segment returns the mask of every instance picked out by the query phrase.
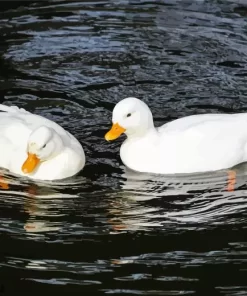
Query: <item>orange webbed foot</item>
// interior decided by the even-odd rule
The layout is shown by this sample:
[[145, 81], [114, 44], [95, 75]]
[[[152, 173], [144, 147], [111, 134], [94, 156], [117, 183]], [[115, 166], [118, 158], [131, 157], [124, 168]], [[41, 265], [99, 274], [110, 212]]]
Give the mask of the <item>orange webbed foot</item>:
[[8, 182], [4, 177], [0, 176], [0, 189], [8, 190], [9, 189], [9, 185]]
[[236, 172], [233, 170], [229, 170], [227, 173], [228, 178], [227, 181], [227, 191], [232, 192], [230, 191], [234, 191], [236, 182]]

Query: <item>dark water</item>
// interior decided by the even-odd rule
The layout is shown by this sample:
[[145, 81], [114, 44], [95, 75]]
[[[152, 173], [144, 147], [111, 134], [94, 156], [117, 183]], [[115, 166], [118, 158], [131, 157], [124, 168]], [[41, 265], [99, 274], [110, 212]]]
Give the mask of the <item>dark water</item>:
[[217, 295], [238, 296], [247, 295], [247, 165], [236, 169], [237, 176], [230, 186], [225, 171], [215, 173], [176, 177], [160, 177], [126, 171], [119, 157], [119, 147], [124, 138], [108, 144], [103, 137], [111, 122], [111, 112], [116, 102], [128, 96], [135, 96], [146, 101], [152, 110], [156, 126], [185, 115], [215, 112], [247, 112], [247, 1], [193, 0], [137, 1], [83, 1], [1, 2], [0, 25], [0, 93], [1, 103], [20, 106], [56, 121], [75, 135], [83, 145], [87, 156], [87, 165], [79, 175], [65, 182], [41, 183], [13, 177], [5, 172], [0, 172], [9, 182], [8, 188], [2, 185], [0, 196], [0, 295], [16, 292], [66, 293], [70, 295], [110, 294], [125, 295]]

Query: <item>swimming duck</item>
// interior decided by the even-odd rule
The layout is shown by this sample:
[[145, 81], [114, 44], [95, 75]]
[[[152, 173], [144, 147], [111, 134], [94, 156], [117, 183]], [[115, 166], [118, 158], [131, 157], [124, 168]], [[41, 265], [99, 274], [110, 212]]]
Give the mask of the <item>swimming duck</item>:
[[122, 134], [126, 134], [127, 138], [122, 145], [120, 151], [120, 156], [124, 165], [135, 171], [142, 172], [162, 174], [181, 174], [201, 172], [221, 170], [230, 168], [240, 163], [247, 161], [247, 113], [229, 114], [214, 114], [192, 115], [177, 119], [167, 123], [157, 128], [154, 125], [152, 113], [146, 103], [134, 97], [130, 97], [122, 100], [116, 104], [113, 110], [112, 119], [113, 124], [110, 130], [106, 133], [105, 138], [108, 141], [116, 139]]
[[85, 166], [85, 156], [83, 148], [76, 138], [56, 123], [41, 116], [30, 113], [24, 109], [13, 106], [7, 106], [0, 104], [0, 119], [0, 167], [4, 168], [15, 174], [28, 177], [33, 179], [46, 180], [52, 180], [68, 178], [78, 173]]

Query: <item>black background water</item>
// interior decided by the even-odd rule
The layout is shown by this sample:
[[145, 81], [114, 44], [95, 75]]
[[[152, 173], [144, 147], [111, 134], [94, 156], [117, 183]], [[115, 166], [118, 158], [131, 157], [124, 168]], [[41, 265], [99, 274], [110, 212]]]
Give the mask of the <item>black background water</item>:
[[124, 137], [112, 143], [107, 143], [103, 137], [111, 123], [111, 112], [116, 102], [128, 96], [135, 96], [147, 102], [151, 109], [157, 126], [181, 116], [217, 112], [247, 112], [247, 1], [210, 0], [160, 1], [80, 1], [1, 2], [0, 25], [0, 93], [1, 103], [22, 107], [56, 121], [76, 136], [84, 147], [87, 157], [86, 167], [79, 175], [64, 182], [42, 183], [14, 177], [5, 172], [1, 173], [9, 183], [9, 189], [2, 188], [0, 192], [0, 294], [4, 295], [13, 292], [68, 293], [74, 295], [104, 294], [165, 295], [247, 295], [247, 185], [247, 168], [241, 165], [236, 171], [237, 176], [233, 190], [228, 190], [227, 172], [220, 172], [180, 177], [163, 177], [131, 173], [124, 168], [119, 157], [119, 149]]

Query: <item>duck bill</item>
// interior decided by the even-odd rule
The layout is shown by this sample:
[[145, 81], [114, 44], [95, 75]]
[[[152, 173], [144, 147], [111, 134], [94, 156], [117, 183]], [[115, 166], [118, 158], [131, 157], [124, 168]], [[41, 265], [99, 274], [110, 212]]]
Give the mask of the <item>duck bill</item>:
[[22, 172], [26, 174], [28, 173], [32, 173], [36, 168], [40, 162], [40, 160], [35, 154], [29, 153], [28, 152], [28, 156], [24, 163], [23, 162], [22, 168]]
[[105, 135], [105, 139], [108, 141], [114, 140], [121, 136], [126, 130], [117, 123], [113, 124], [111, 128]]

